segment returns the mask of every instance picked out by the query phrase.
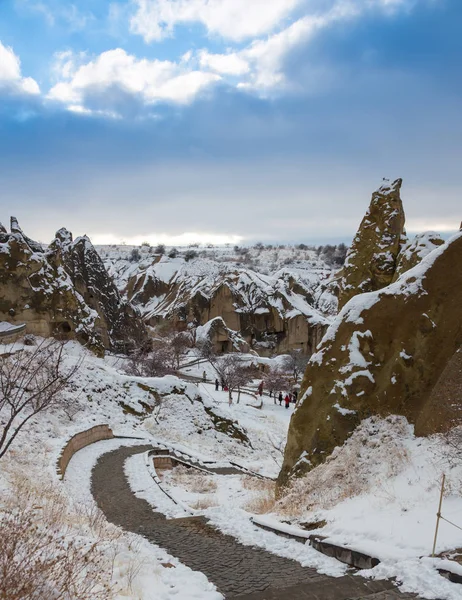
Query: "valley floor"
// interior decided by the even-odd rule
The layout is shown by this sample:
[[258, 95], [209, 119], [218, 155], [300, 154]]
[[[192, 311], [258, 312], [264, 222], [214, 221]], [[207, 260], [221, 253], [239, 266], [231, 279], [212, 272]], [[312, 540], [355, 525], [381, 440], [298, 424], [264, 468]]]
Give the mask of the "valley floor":
[[[118, 358], [98, 359], [72, 343], [66, 351], [69, 363], [85, 358], [71, 396], [82, 398], [78, 412], [70, 417], [64, 412], [55, 412], [32, 423], [1, 465], [2, 506], [9, 494], [18, 494], [18, 477], [33, 486], [41, 500], [42, 511], [59, 496], [66, 506], [66, 529], [69, 539], [78, 539], [83, 545], [97, 545], [111, 585], [117, 586], [116, 600], [182, 600], [193, 599], [216, 600], [223, 597], [219, 590], [233, 590], [229, 597], [267, 585], [271, 569], [258, 566], [272, 557], [274, 578], [288, 590], [286, 596], [270, 596], [290, 599], [289, 588], [300, 585], [306, 572], [317, 583], [341, 590], [331, 598], [360, 598], [391, 586], [379, 581], [395, 577], [402, 591], [431, 599], [456, 600], [462, 598], [462, 587], [443, 579], [436, 570], [444, 561], [425, 558], [431, 550], [440, 475], [447, 466], [447, 452], [441, 439], [416, 440], [409, 426], [401, 420], [365, 424], [361, 433], [329, 464], [279, 502], [274, 504], [272, 482], [256, 483], [249, 475], [207, 475], [196, 477], [178, 467], [162, 476], [162, 485], [178, 503], [174, 503], [158, 488], [145, 464], [144, 449], [161, 443], [204, 461], [214, 461], [225, 466], [231, 461], [271, 478], [278, 474], [292, 407], [286, 410], [264, 395], [262, 409], [251, 395], [242, 395], [239, 404], [228, 405], [228, 393], [215, 390], [213, 383], [182, 383], [176, 378], [136, 378], [122, 374]], [[296, 529], [303, 521], [326, 520], [327, 525], [318, 531], [333, 541], [375, 554], [383, 562], [373, 570], [352, 575], [344, 565], [315, 551], [309, 546], [258, 528], [249, 520], [253, 514], [260, 514], [271, 523], [289, 522]], [[234, 572], [237, 580], [252, 576], [254, 588], [239, 590], [216, 578], [202, 558], [191, 560], [187, 540], [198, 534], [188, 529], [184, 544], [170, 545], [167, 529], [179, 518], [188, 518], [195, 527], [208, 521], [206, 538], [215, 527], [230, 546], [225, 552], [229, 572]], [[55, 461], [67, 438], [100, 422], [110, 424], [116, 434], [142, 438], [137, 440], [117, 439], [97, 443], [78, 452], [70, 462], [63, 484], [57, 480]], [[458, 486], [462, 478], [459, 465], [447, 470], [450, 486], [442, 513], [458, 524], [462, 505]], [[462, 547], [462, 532], [442, 523], [437, 552]], [[244, 443], [215, 428], [207, 410], [244, 431], [250, 443]], [[147, 386], [162, 392], [163, 398], [159, 412], [137, 414], [150, 397]], [[95, 500], [100, 507], [115, 525], [102, 522], [95, 508]], [[142, 522], [134, 522], [134, 505], [142, 507]], [[209, 553], [209, 565], [218, 564], [219, 551]], [[165, 535], [156, 537], [155, 529], [161, 522]], [[358, 586], [369, 591], [361, 597]], [[203, 400], [193, 400], [199, 391]]]

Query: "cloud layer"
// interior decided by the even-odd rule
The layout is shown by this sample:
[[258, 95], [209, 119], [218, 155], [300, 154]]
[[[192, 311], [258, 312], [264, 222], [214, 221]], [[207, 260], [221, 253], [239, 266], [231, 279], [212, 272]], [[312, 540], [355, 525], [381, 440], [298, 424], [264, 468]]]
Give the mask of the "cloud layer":
[[36, 95], [40, 94], [40, 89], [36, 81], [29, 77], [23, 77], [21, 73], [21, 65], [19, 57], [15, 55], [13, 49], [5, 46], [0, 42], [0, 94], [3, 93], [15, 95]]

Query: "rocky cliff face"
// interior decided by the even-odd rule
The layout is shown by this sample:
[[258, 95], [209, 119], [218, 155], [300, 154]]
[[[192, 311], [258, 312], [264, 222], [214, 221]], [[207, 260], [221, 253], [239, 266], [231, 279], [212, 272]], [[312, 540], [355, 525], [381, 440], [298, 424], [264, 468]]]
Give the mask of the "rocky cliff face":
[[73, 242], [71, 234], [64, 229], [59, 231], [56, 238], [47, 250], [25, 236], [19, 227], [17, 220], [12, 218], [11, 234], [3, 227], [0, 233], [0, 320], [4, 319], [14, 323], [26, 322], [28, 332], [46, 337], [54, 335], [67, 339], [75, 338], [101, 354], [105, 348], [120, 349], [141, 339], [145, 334], [144, 325], [131, 306], [124, 302], [96, 252], [87, 238], [80, 238]]
[[386, 416], [392, 414], [403, 415], [416, 426], [416, 435], [427, 434], [443, 430], [447, 424], [447, 416], [442, 412], [434, 415], [430, 425], [428, 417], [434, 398], [433, 392], [446, 367], [462, 344], [462, 234], [458, 233], [448, 242], [432, 251], [418, 265], [401, 276], [396, 282], [381, 290], [355, 296], [344, 308], [328, 330], [316, 354], [312, 356], [304, 377], [299, 403], [291, 421], [279, 484], [283, 485], [291, 475], [304, 473], [323, 461], [335, 448], [346, 440], [362, 419], [374, 415]]
[[404, 225], [406, 220], [400, 195], [402, 180], [398, 179], [391, 183], [386, 180], [379, 189], [373, 193], [369, 208], [359, 227], [348, 253], [340, 281], [339, 302], [340, 309], [356, 294], [378, 290], [384, 288], [392, 282], [396, 270], [397, 258], [406, 240]]
[[283, 352], [293, 349], [300, 349], [309, 354], [313, 352], [327, 328], [330, 318], [315, 307], [318, 281], [312, 285], [302, 277], [290, 272], [280, 272], [276, 277], [266, 276], [247, 269], [238, 269], [205, 260], [187, 263], [180, 259], [169, 259], [163, 256], [144, 270], [134, 273], [128, 280], [126, 288], [129, 299], [138, 307], [149, 324], [156, 325], [166, 320], [180, 330], [191, 325], [202, 326], [220, 316], [227, 329], [238, 332], [249, 346], [253, 347], [263, 354], [274, 351]]

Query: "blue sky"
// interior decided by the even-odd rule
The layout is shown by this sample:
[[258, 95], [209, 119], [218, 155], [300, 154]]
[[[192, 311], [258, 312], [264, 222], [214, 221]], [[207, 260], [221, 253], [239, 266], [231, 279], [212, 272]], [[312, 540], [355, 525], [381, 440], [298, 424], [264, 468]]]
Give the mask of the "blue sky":
[[370, 195], [384, 177], [405, 179], [402, 192], [410, 231], [434, 229], [447, 233], [458, 228], [460, 220], [460, 172], [462, 137], [461, 101], [462, 89], [462, 2], [458, 0], [135, 0], [112, 2], [97, 0], [0, 0], [0, 151], [1, 221], [15, 213], [28, 234], [47, 242], [62, 225], [97, 242], [138, 242], [146, 239], [174, 243], [194, 237], [206, 241], [349, 241], [369, 203]]

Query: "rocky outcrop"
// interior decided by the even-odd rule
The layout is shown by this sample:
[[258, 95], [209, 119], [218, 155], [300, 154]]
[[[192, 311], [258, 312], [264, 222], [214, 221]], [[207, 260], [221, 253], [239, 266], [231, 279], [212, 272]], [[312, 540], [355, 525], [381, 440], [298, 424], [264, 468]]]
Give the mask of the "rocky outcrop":
[[[264, 276], [247, 269], [238, 269], [204, 260], [197, 265], [185, 263], [182, 259], [171, 260], [163, 257], [155, 260], [151, 266], [129, 278], [126, 290], [129, 298], [141, 311], [148, 324], [156, 325], [167, 321], [179, 330], [192, 326], [202, 326], [219, 317], [227, 329], [239, 333], [246, 343], [263, 355], [275, 352], [285, 352], [292, 349], [301, 349], [309, 355], [313, 352], [327, 328], [330, 318], [314, 307], [314, 292], [302, 277], [289, 272], [280, 272], [277, 277]], [[228, 347], [227, 341], [222, 334], [220, 340]]]
[[11, 233], [20, 234], [24, 239], [33, 252], [43, 253], [43, 249], [42, 245], [34, 241], [26, 236], [23, 232], [19, 225], [18, 221], [16, 217], [10, 217], [10, 225]]
[[58, 232], [57, 237], [46, 251], [24, 235], [16, 220], [12, 220], [14, 230], [10, 233], [0, 231], [0, 320], [6, 319], [11, 323], [25, 323], [27, 332], [45, 337], [54, 336], [64, 339], [76, 339], [100, 354], [107, 348], [119, 350], [138, 342], [145, 334], [145, 327], [132, 308], [124, 302], [88, 239], [80, 238], [74, 242], [70, 233], [65, 230]]
[[101, 324], [100, 331], [105, 347], [120, 350], [126, 349], [132, 345], [141, 345], [146, 337], [146, 330], [139, 315], [130, 303], [123, 299], [117, 289], [113, 280], [109, 276], [99, 255], [91, 243], [88, 237], [80, 237], [73, 241], [72, 234], [65, 229], [57, 231], [56, 238], [51, 246], [62, 261], [63, 266], [70, 278], [76, 291], [83, 297], [87, 305], [97, 313]]
[[360, 295], [351, 299], [328, 330], [316, 354], [311, 357], [303, 381], [299, 403], [291, 420], [283, 465], [278, 484], [283, 485], [291, 475], [301, 474], [324, 461], [336, 446], [343, 444], [362, 419], [373, 415], [386, 416], [393, 414], [405, 416], [415, 427], [416, 435], [422, 435], [444, 430], [447, 424], [447, 415], [436, 413], [430, 426], [427, 418], [433, 402], [432, 394], [446, 367], [462, 344], [462, 232], [426, 256], [421, 263], [401, 276], [396, 282], [381, 290]]
[[396, 269], [392, 280], [395, 281], [404, 273], [418, 264], [429, 253], [439, 246], [444, 244], [444, 241], [438, 233], [429, 231], [416, 235], [415, 238], [404, 246], [397, 258]]
[[348, 251], [340, 282], [339, 305], [339, 310], [355, 295], [384, 288], [392, 282], [395, 273], [398, 256], [406, 239], [404, 226], [405, 222], [405, 216], [400, 195], [402, 180], [398, 179], [391, 183], [385, 180], [381, 187], [374, 193], [368, 210], [362, 221], [351, 246]]
[[227, 327], [224, 321], [220, 316], [215, 318], [201, 326], [196, 327], [196, 334], [195, 345], [198, 347], [210, 347], [216, 354], [236, 351], [248, 353], [250, 349], [249, 346], [237, 331], [234, 331]]

